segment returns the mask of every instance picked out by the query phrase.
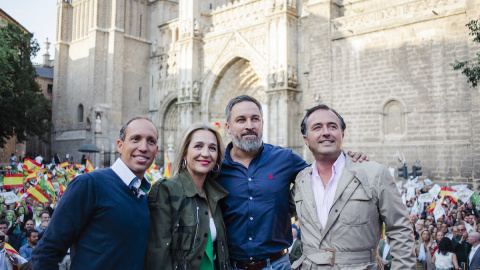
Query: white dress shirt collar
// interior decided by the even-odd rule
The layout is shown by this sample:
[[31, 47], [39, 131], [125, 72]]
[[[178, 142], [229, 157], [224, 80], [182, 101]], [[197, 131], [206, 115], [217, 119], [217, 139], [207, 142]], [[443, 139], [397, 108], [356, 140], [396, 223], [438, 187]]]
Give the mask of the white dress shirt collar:
[[332, 206], [340, 176], [345, 166], [346, 160], [343, 151], [341, 153], [335, 162], [332, 167], [332, 176], [328, 183], [326, 187], [323, 184], [322, 180], [319, 175], [317, 166], [315, 161], [312, 166], [311, 183], [316, 205], [317, 216], [323, 228], [325, 228], [330, 210]]
[[122, 158], [118, 158], [115, 163], [111, 166], [111, 168], [122, 180], [128, 187], [132, 181], [136, 178], [136, 176], [125, 164], [121, 159]]

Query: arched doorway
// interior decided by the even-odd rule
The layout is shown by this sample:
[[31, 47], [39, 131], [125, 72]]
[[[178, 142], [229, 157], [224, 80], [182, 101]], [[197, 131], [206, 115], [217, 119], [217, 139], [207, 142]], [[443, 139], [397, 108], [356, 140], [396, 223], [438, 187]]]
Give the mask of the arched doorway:
[[[178, 142], [181, 130], [180, 131], [178, 125], [179, 121], [178, 112], [178, 108], [176, 104], [177, 100], [176, 98], [170, 102], [164, 115], [163, 124], [164, 122], [163, 128], [162, 141], [161, 148], [159, 152], [163, 154], [160, 157], [162, 162], [156, 165], [162, 166], [165, 162], [165, 158], [166, 152], [169, 148], [169, 144], [173, 142], [172, 149], [174, 150]], [[174, 156], [172, 151], [169, 155], [170, 162], [173, 162]]]
[[[268, 119], [265, 118], [268, 114], [267, 99], [267, 94], [265, 91], [265, 84], [260, 80], [258, 75], [256, 74], [249, 61], [243, 58], [236, 58], [226, 65], [222, 72], [218, 75], [210, 93], [208, 113], [208, 120], [213, 123], [218, 123], [221, 127], [221, 134], [225, 144], [231, 141], [230, 137], [227, 133], [225, 127], [226, 120], [225, 117], [225, 109], [229, 101], [234, 97], [245, 94], [254, 97], [262, 104], [264, 117], [265, 125], [266, 127]], [[268, 138], [267, 129], [264, 129], [263, 137], [264, 139]]]

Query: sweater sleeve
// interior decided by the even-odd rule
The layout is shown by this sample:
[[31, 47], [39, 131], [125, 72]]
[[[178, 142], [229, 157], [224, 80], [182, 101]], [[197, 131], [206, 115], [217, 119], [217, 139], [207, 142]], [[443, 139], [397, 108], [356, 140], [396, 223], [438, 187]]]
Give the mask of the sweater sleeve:
[[90, 174], [83, 174], [69, 184], [50, 222], [45, 231], [43, 236], [32, 253], [31, 258], [33, 269], [51, 270], [58, 269], [58, 263], [65, 255], [68, 250], [80, 236], [84, 227], [88, 224], [90, 216], [95, 209], [95, 182]]
[[154, 269], [158, 269], [159, 265], [163, 269], [172, 269], [172, 261], [170, 248], [172, 243], [172, 226], [171, 222], [172, 213], [170, 203], [171, 196], [168, 187], [162, 182], [170, 180], [165, 180], [160, 181], [153, 185], [149, 195], [148, 200], [150, 215], [150, 225], [144, 268], [145, 270]]

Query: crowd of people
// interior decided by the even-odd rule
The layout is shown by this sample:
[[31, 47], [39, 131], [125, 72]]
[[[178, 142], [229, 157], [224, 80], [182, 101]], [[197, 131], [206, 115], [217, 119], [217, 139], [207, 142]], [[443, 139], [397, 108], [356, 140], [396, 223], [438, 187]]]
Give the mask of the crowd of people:
[[[75, 177], [93, 170], [91, 163], [87, 160], [84, 165], [65, 162], [61, 163], [57, 152], [52, 159], [52, 163], [46, 163], [42, 157], [38, 155], [35, 159], [25, 158], [21, 162], [17, 162], [17, 158], [12, 153], [8, 165], [0, 167], [0, 269], [33, 269], [30, 262], [32, 252], [50, 224], [50, 220], [68, 185]], [[70, 269], [70, 257], [68, 251], [58, 264], [58, 269]], [[157, 168], [153, 165], [150, 172], [154, 172]]]
[[[480, 255], [475, 253], [480, 242], [480, 225], [478, 225], [478, 218], [479, 216], [478, 207], [469, 200], [463, 201], [450, 197], [441, 199], [439, 194], [436, 204], [440, 203], [443, 210], [443, 214], [436, 218], [432, 210], [430, 203], [426, 203], [420, 213], [410, 213], [410, 219], [412, 224], [415, 237], [415, 245], [416, 269], [429, 270], [435, 269], [439, 270], [448, 269], [470, 269], [475, 270], [480, 267]], [[422, 193], [428, 192], [428, 188], [423, 188]]]

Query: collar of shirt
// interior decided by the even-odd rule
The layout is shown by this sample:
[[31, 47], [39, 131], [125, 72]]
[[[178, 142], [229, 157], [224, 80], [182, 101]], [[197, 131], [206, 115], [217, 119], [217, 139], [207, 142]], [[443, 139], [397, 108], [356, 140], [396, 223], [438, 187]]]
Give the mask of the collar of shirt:
[[[327, 186], [333, 181], [331, 180], [337, 181], [345, 165], [346, 160], [344, 155], [342, 151], [339, 156], [332, 166], [332, 177]], [[319, 174], [318, 175], [318, 170], [316, 162], [313, 162], [312, 167], [312, 177], [314, 176], [319, 179], [321, 180]], [[323, 182], [322, 185], [323, 187]]]
[[332, 176], [326, 187], [323, 184], [322, 180], [319, 175], [317, 166], [315, 161], [314, 163], [313, 161], [311, 179], [312, 188], [315, 200], [318, 218], [324, 229], [327, 222], [329, 212], [332, 206], [339, 179], [342, 172], [345, 166], [346, 159], [342, 151], [339, 156], [332, 166]]
[[477, 247], [473, 247], [472, 245], [471, 251], [472, 257], [473, 255], [476, 251], [478, 249], [478, 245]]
[[[133, 185], [137, 187], [139, 185], [135, 183], [132, 183], [133, 180], [138, 179], [135, 175], [125, 164], [121, 159], [122, 158], [118, 158], [115, 163], [111, 166], [111, 168], [121, 179], [127, 186]], [[139, 191], [139, 195], [145, 194], [150, 190], [151, 184], [144, 177], [141, 181], [141, 183]]]
[[[225, 150], [225, 160], [229, 162], [230, 163], [236, 163], [241, 164], [239, 163], [234, 161], [231, 156], [230, 153], [233, 147], [233, 142], [230, 142], [227, 146]], [[262, 153], [264, 149], [264, 144], [263, 141], [259, 151], [256, 156], [252, 159], [251, 164], [257, 157], [261, 156]]]
[[386, 241], [385, 239], [385, 244], [384, 249], [382, 255], [383, 255], [382, 258], [384, 260], [386, 260], [388, 253], [390, 249], [390, 246]]

